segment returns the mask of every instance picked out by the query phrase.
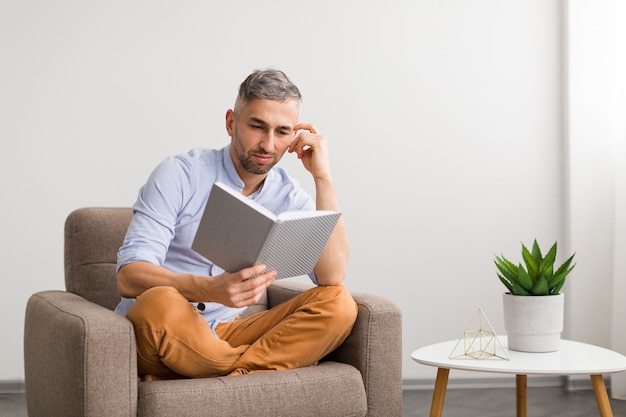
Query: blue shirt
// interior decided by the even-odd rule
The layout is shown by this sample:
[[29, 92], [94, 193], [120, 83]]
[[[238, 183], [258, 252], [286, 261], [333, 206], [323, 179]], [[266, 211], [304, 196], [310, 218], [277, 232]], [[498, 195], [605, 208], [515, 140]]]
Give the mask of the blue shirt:
[[[139, 192], [138, 198], [133, 207], [134, 214], [123, 243], [118, 253], [117, 270], [126, 264], [140, 261], [162, 266], [174, 272], [207, 276], [219, 275], [224, 271], [190, 248], [214, 182], [220, 181], [240, 192], [245, 185], [236, 172], [230, 153], [230, 145], [219, 150], [195, 149], [183, 154], [167, 158], [157, 166]], [[276, 214], [290, 210], [315, 210], [315, 202], [284, 169], [276, 166], [270, 170], [260, 190], [250, 197]], [[205, 303], [205, 310], [201, 313], [210, 324], [231, 320], [240, 314], [245, 308], [232, 308], [216, 303]], [[134, 299], [122, 298], [115, 311], [125, 316]], [[310, 275], [313, 282], [318, 283], [312, 271]]]

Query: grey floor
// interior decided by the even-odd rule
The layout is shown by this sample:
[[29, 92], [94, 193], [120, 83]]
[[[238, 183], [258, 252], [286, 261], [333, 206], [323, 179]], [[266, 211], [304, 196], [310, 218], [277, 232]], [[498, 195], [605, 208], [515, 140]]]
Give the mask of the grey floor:
[[[479, 389], [469, 389], [448, 389], [446, 396], [443, 413], [443, 417], [515, 417], [515, 388]], [[581, 417], [598, 416], [599, 414], [593, 391], [589, 389], [573, 391], [566, 391], [557, 387], [547, 388], [528, 388], [528, 417]], [[432, 395], [432, 390], [405, 390], [403, 394], [403, 417], [428, 417]], [[0, 394], [0, 417], [27, 417], [24, 394]], [[626, 417], [626, 401], [614, 400], [610, 399], [614, 417]]]

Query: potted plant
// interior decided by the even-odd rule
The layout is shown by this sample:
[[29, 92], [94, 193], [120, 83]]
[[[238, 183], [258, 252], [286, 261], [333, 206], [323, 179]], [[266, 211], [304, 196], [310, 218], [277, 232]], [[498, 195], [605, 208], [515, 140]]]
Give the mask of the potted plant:
[[558, 350], [563, 325], [564, 307], [564, 295], [561, 291], [567, 277], [574, 267], [573, 261], [574, 255], [570, 256], [565, 262], [555, 269], [557, 250], [556, 241], [544, 256], [535, 238], [531, 251], [522, 243], [522, 261], [516, 265], [503, 256], [496, 256], [494, 261], [498, 271], [497, 275], [508, 291], [503, 295], [504, 317], [505, 328], [507, 333], [509, 349], [528, 352], [548, 352]]

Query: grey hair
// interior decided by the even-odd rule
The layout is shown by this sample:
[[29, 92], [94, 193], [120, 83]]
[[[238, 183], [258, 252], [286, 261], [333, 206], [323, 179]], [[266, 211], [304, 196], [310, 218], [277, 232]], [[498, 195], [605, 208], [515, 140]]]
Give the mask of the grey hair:
[[302, 97], [299, 90], [282, 71], [270, 69], [265, 70], [256, 70], [251, 74], [241, 83], [235, 105], [235, 113], [241, 104], [248, 103], [255, 99], [266, 99], [284, 102], [290, 100], [295, 100], [299, 108], [302, 101]]

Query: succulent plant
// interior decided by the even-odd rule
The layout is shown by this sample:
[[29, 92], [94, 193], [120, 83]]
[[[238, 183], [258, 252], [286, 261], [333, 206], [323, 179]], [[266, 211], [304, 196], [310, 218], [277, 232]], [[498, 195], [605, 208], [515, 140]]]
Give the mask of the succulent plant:
[[566, 278], [575, 266], [572, 262], [575, 254], [571, 255], [558, 269], [554, 270], [554, 264], [556, 259], [557, 247], [556, 241], [544, 257], [538, 244], [536, 238], [532, 247], [532, 252], [528, 250], [524, 244], [522, 244], [522, 256], [524, 265], [520, 262], [517, 266], [508, 260], [503, 256], [496, 256], [494, 261], [498, 270], [497, 274], [500, 280], [507, 288], [511, 294], [516, 295], [536, 296], [555, 295], [559, 293], [564, 283]]

